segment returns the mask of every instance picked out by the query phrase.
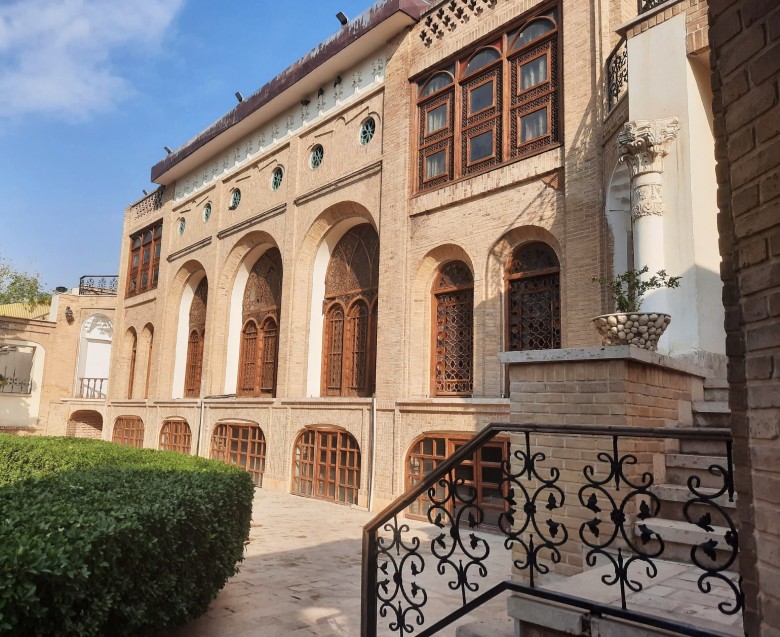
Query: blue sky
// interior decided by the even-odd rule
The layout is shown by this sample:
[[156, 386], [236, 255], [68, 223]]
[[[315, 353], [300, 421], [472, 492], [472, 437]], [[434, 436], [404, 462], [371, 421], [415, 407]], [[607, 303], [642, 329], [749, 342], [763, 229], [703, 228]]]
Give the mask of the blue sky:
[[76, 286], [82, 274], [113, 274], [118, 272], [124, 208], [150, 189], [150, 167], [164, 156], [163, 145], [176, 148], [233, 107], [235, 90], [249, 95], [340, 27], [335, 15], [340, 10], [352, 18], [367, 8], [372, 0], [295, 0], [285, 3], [255, 0], [0, 0], [0, 257], [10, 259], [18, 268], [40, 273], [47, 287]]

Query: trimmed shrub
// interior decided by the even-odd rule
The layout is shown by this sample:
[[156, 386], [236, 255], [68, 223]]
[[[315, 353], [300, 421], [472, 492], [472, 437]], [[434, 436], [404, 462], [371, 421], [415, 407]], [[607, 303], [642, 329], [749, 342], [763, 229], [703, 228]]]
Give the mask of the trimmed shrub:
[[0, 435], [0, 635], [149, 635], [186, 622], [203, 613], [241, 561], [249, 528], [254, 488], [249, 474], [234, 466], [175, 453], [133, 449], [99, 441]]

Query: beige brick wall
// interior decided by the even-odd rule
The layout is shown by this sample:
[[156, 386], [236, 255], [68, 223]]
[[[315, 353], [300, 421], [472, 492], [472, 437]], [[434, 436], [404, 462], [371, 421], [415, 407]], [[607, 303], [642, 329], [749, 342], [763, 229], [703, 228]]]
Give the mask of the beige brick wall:
[[773, 0], [710, 0], [710, 35], [712, 42], [712, 72], [720, 213], [719, 221], [729, 366], [728, 370], [736, 469], [742, 571], [747, 602], [746, 635], [780, 636], [780, 535], [778, 531], [778, 498], [780, 447], [780, 320], [780, 217], [777, 211], [780, 200], [780, 99], [780, 5]]

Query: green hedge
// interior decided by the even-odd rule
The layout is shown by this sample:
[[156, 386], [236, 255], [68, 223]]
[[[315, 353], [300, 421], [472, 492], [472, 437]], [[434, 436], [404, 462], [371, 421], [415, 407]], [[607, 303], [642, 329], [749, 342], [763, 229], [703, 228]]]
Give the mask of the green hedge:
[[249, 474], [233, 466], [174, 453], [133, 449], [99, 441], [33, 437], [21, 438], [0, 434], [0, 635], [150, 635], [188, 621], [203, 613], [241, 561], [250, 523], [254, 487]]

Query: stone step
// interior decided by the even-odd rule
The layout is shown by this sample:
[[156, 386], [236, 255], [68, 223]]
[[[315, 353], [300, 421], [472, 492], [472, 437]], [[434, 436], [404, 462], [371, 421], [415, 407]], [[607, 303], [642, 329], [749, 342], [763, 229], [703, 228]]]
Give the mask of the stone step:
[[[665, 483], [652, 486], [650, 489], [660, 500], [667, 502], [686, 503], [694, 497], [686, 486]], [[729, 501], [728, 494], [724, 494], [713, 501], [724, 508], [731, 509], [736, 509], [736, 495], [733, 501]], [[698, 490], [705, 495], [710, 495], [716, 492], [716, 489], [706, 487], [702, 487]], [[662, 512], [665, 511], [662, 504]]]
[[716, 401], [728, 403], [729, 391], [728, 381], [721, 379], [709, 378], [704, 380], [704, 397], [705, 401]]
[[680, 440], [679, 445], [679, 452], [683, 454], [692, 455], [725, 456], [726, 452], [726, 444], [722, 441], [687, 439], [689, 440]]
[[713, 531], [708, 531], [694, 524], [686, 522], [661, 518], [648, 518], [644, 522], [638, 521], [634, 526], [634, 532], [637, 537], [643, 535], [639, 525], [644, 525], [659, 535], [665, 543], [671, 543], [682, 544], [690, 546], [702, 544], [712, 539], [719, 543], [725, 542], [726, 533], [730, 530], [726, 527], [712, 526]]
[[701, 401], [694, 401], [692, 404], [693, 411], [697, 413], [730, 414], [729, 406], [727, 401], [719, 401], [703, 400]]
[[482, 620], [458, 626], [455, 633], [456, 637], [515, 637], [514, 623], [514, 619], [508, 616], [503, 618], [494, 620]]
[[694, 401], [692, 404], [692, 413], [694, 426], [705, 427], [729, 427], [730, 423], [730, 410], [727, 402], [719, 401], [704, 400], [702, 401]]
[[721, 475], [715, 475], [709, 472], [709, 467], [715, 465], [726, 468], [726, 460], [724, 456], [690, 454], [666, 453], [666, 481], [671, 484], [678, 485], [686, 485], [689, 478], [694, 475], [700, 477], [702, 486], [716, 488], [724, 484]]

